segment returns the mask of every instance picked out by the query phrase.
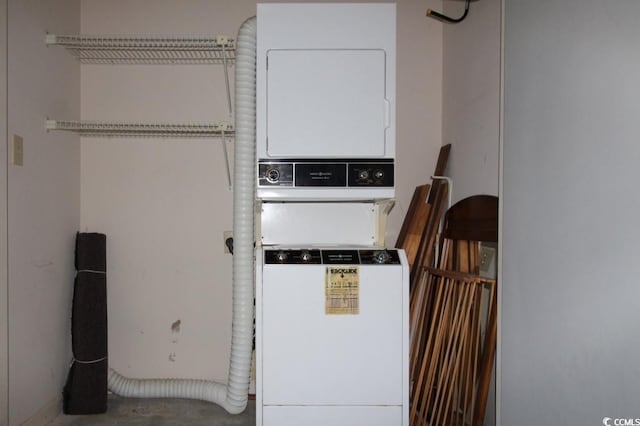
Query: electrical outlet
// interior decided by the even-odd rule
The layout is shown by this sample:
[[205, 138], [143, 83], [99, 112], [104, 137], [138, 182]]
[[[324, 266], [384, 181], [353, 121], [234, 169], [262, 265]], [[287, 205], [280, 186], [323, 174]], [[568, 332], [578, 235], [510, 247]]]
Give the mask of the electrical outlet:
[[496, 252], [495, 248], [484, 246], [486, 247], [481, 247], [480, 252], [480, 271], [488, 272], [491, 265], [495, 256], [495, 252]]
[[24, 154], [23, 137], [14, 134], [12, 140], [12, 165], [23, 166], [24, 158]]
[[227, 244], [227, 241], [230, 237], [232, 240], [233, 236], [233, 232], [231, 231], [224, 231], [223, 233], [223, 237], [224, 253], [231, 253]]

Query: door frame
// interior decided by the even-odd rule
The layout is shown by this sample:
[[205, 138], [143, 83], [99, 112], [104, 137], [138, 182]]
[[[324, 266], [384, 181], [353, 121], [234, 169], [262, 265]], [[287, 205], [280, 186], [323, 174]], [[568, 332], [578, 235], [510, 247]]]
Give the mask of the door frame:
[[497, 260], [498, 264], [497, 277], [498, 286], [497, 299], [497, 324], [496, 357], [495, 361], [496, 377], [495, 384], [496, 388], [495, 407], [495, 426], [501, 426], [501, 403], [502, 391], [501, 387], [502, 379], [501, 363], [502, 355], [501, 329], [502, 313], [502, 306], [503, 300], [502, 295], [503, 283], [503, 218], [504, 198], [503, 187], [504, 189], [503, 170], [504, 134], [504, 75], [505, 65], [504, 61], [505, 45], [505, 8], [506, 0], [500, 0], [500, 55], [499, 118], [499, 181], [498, 196], [499, 200], [498, 241], [498, 253]]
[[5, 87], [0, 92], [0, 139], [4, 140], [0, 154], [0, 426], [7, 425], [9, 420], [8, 383], [8, 298], [8, 259], [7, 254], [8, 232], [7, 210], [8, 158], [7, 107], [7, 92], [8, 88], [7, 79], [7, 59], [8, 45], [7, 41], [8, 11], [8, 0], [0, 0], [0, 83]]

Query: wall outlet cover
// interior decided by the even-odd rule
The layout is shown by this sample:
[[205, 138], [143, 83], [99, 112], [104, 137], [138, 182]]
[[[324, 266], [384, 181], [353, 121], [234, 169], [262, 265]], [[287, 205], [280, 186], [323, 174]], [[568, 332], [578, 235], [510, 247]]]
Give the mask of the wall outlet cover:
[[495, 248], [483, 246], [480, 250], [480, 271], [488, 272], [491, 265], [495, 256], [496, 251]]

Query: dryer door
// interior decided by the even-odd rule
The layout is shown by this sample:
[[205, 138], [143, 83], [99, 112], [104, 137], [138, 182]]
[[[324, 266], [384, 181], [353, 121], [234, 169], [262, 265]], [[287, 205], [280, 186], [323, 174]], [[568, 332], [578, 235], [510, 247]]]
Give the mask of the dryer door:
[[267, 153], [268, 157], [293, 158], [325, 158], [382, 157], [385, 153], [385, 135], [389, 122], [389, 109], [385, 94], [386, 60], [384, 50], [269, 50], [267, 56]]

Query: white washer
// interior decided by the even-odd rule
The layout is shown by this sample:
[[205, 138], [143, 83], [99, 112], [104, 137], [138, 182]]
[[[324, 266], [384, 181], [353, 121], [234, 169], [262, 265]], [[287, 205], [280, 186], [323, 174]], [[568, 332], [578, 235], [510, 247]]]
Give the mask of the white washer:
[[[393, 426], [408, 425], [408, 299], [409, 273], [405, 255], [401, 250], [351, 249], [297, 249], [265, 248], [257, 253], [258, 274], [256, 286], [257, 426]], [[350, 289], [341, 288], [345, 274]], [[351, 299], [348, 303], [335, 298]]]

